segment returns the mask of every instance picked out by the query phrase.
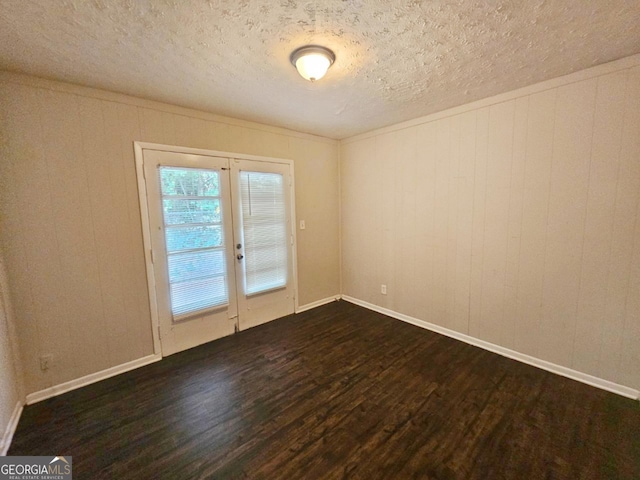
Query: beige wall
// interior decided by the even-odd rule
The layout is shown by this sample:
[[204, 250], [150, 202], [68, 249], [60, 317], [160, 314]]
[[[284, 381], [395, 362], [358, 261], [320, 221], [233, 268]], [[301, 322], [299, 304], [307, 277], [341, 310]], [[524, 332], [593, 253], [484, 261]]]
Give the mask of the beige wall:
[[[591, 70], [391, 128], [342, 141], [341, 154], [343, 294], [481, 339], [501, 346], [636, 389], [640, 386], [640, 69], [639, 56]], [[387, 284], [388, 295], [380, 295], [381, 284]]]
[[18, 357], [13, 320], [13, 314], [6, 274], [4, 261], [0, 253], [0, 455], [2, 455], [8, 447], [8, 436], [11, 432], [7, 430], [18, 403], [24, 402], [21, 370]]
[[[153, 351], [133, 146], [133, 140], [284, 158], [294, 160], [297, 218], [306, 220], [306, 230], [298, 232], [299, 305], [303, 305], [339, 294], [338, 143], [327, 139], [91, 89], [6, 73], [0, 73], [2, 156], [0, 162], [1, 189], [0, 194], [0, 241], [4, 244], [28, 393], [33, 392], [148, 355]], [[53, 366], [48, 372], [40, 372], [39, 356], [54, 354]]]
[[[338, 200], [341, 192], [343, 285], [342, 293], [530, 355], [635, 388], [640, 388], [640, 220], [640, 67], [598, 69], [536, 87], [344, 141], [339, 153], [337, 141], [85, 88], [0, 72], [0, 241], [5, 252], [27, 392], [33, 392], [153, 353], [132, 141], [136, 140], [293, 159], [295, 164], [297, 217], [306, 221], [306, 231], [298, 231], [299, 305], [339, 294]], [[53, 353], [53, 367], [47, 372], [40, 372], [39, 356]], [[380, 295], [380, 284], [388, 285], [388, 295]], [[338, 156], [342, 156], [339, 184]]]

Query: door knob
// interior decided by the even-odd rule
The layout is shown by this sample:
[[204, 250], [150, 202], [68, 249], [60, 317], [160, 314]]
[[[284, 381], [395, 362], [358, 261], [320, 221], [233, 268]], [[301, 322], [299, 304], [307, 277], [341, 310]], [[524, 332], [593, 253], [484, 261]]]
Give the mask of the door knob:
[[237, 259], [239, 260], [241, 260], [245, 257], [241, 254], [237, 254]]

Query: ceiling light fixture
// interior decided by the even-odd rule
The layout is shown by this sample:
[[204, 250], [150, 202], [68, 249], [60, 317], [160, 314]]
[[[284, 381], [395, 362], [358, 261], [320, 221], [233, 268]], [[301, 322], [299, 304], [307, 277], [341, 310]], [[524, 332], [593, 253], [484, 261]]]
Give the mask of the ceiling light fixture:
[[290, 59], [291, 63], [295, 66], [299, 74], [304, 78], [312, 82], [318, 80], [324, 76], [329, 68], [335, 61], [335, 54], [330, 50], [322, 46], [308, 45], [299, 48], [292, 52]]

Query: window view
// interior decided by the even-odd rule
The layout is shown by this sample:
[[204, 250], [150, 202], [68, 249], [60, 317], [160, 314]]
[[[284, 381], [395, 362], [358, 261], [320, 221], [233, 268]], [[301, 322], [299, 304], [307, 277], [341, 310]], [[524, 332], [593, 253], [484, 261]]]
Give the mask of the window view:
[[227, 304], [228, 298], [224, 241], [220, 192], [220, 177], [216, 171], [189, 168], [167, 167], [159, 167], [162, 197], [165, 238], [168, 266], [171, 305], [174, 321], [204, 310]]
[[241, 206], [244, 247], [244, 265], [245, 293], [249, 295], [267, 291], [287, 286], [287, 242], [284, 180], [282, 174], [240, 171]]

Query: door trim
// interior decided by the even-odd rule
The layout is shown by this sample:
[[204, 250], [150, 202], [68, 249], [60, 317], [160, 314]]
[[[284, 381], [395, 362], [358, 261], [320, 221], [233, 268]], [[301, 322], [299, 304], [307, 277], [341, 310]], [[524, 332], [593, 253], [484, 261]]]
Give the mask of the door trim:
[[293, 283], [294, 293], [294, 311], [298, 313], [299, 305], [297, 263], [297, 248], [295, 196], [294, 164], [293, 160], [270, 157], [211, 150], [152, 143], [146, 142], [134, 141], [134, 149], [139, 200], [142, 228], [148, 291], [150, 304], [152, 336], [153, 340], [154, 354], [162, 356], [162, 351], [159, 330], [158, 302], [155, 281], [155, 275], [151, 239], [151, 230], [147, 197], [146, 181], [143, 164], [144, 160], [144, 150], [152, 150], [168, 152], [200, 155], [233, 159], [249, 160], [283, 164], [288, 165], [292, 181], [290, 186], [291, 200], [291, 234], [293, 239], [292, 252]]

